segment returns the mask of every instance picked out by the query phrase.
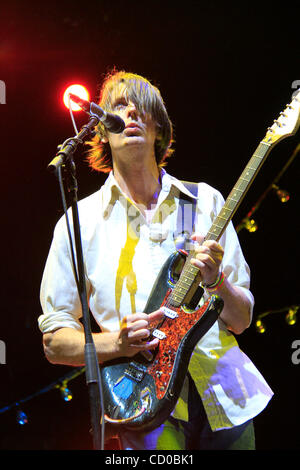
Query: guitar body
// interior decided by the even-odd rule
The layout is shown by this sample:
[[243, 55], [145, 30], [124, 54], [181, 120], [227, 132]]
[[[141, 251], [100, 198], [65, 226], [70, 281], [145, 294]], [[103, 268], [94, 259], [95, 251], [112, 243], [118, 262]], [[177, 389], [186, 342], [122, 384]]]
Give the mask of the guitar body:
[[176, 252], [169, 257], [163, 266], [154, 285], [144, 312], [149, 313], [163, 307], [167, 313], [160, 325], [158, 333], [161, 337], [159, 345], [152, 353], [152, 358], [148, 359], [140, 353], [132, 358], [123, 358], [105, 363], [101, 370], [106, 421], [113, 426], [145, 431], [149, 431], [159, 426], [168, 418], [175, 406], [180, 394], [187, 371], [190, 358], [196, 344], [206, 333], [218, 318], [223, 306], [223, 301], [217, 296], [212, 296], [201, 308], [194, 310], [185, 305], [174, 307], [170, 306], [169, 299], [176, 282], [177, 275], [176, 270], [182, 261], [184, 255], [180, 252]]

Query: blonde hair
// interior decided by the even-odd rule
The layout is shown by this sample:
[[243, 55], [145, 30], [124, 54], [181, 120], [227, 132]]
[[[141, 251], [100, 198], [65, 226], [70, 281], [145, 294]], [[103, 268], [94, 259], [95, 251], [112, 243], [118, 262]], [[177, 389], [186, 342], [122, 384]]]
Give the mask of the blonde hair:
[[[113, 71], [106, 76], [101, 89], [99, 101], [99, 106], [107, 112], [113, 112], [112, 105], [115, 91], [119, 85], [123, 85], [126, 99], [132, 101], [141, 115], [149, 113], [156, 124], [158, 131], [157, 138], [155, 142], [155, 154], [158, 167], [162, 167], [166, 165], [166, 159], [174, 152], [171, 148], [173, 141], [173, 127], [159, 90], [146, 79], [139, 75], [122, 71]], [[97, 125], [96, 134], [91, 141], [86, 143], [90, 146], [87, 155], [88, 163], [95, 171], [108, 172], [112, 169], [112, 157], [109, 143], [103, 143], [101, 139], [106, 136], [106, 130], [101, 122]]]

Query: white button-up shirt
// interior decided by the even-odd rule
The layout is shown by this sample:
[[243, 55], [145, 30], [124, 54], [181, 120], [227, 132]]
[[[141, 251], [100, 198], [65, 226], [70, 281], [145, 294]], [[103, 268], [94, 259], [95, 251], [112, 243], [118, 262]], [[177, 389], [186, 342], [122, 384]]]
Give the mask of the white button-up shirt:
[[[147, 222], [133, 202], [123, 193], [111, 172], [101, 189], [78, 203], [89, 308], [102, 331], [118, 331], [123, 318], [129, 314], [143, 311], [154, 283], [164, 262], [176, 250], [174, 235], [177, 231], [177, 213], [180, 191], [194, 198], [182, 183], [162, 170], [162, 188], [151, 221]], [[201, 396], [212, 431], [238, 425], [254, 417], [264, 409], [273, 394], [265, 380], [250, 360], [240, 349], [233, 334], [227, 330], [223, 321], [219, 318], [196, 346], [190, 360], [189, 371]], [[82, 325], [79, 320], [82, 314], [72, 267], [65, 217], [61, 217], [56, 226], [41, 285], [41, 302], [43, 313], [38, 319], [39, 328], [44, 333], [68, 326], [82, 331]], [[248, 266], [244, 258], [235, 230], [230, 222], [219, 242], [224, 248], [224, 255], [221, 267], [230, 282], [243, 290], [253, 308], [254, 300], [249, 288], [250, 279]], [[195, 232], [205, 235], [224, 204], [222, 195], [206, 183], [199, 183], [195, 224]], [[188, 393], [188, 380], [186, 379], [179, 399], [173, 413], [174, 417], [188, 421], [187, 399]], [[206, 293], [200, 302], [206, 301]]]

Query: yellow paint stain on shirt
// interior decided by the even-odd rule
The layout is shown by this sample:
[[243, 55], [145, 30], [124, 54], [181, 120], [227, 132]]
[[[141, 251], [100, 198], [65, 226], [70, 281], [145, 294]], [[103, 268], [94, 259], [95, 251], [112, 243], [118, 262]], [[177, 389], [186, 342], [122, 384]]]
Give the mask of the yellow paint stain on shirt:
[[[136, 275], [133, 269], [133, 260], [136, 248], [139, 238], [131, 225], [129, 218], [127, 216], [127, 232], [126, 241], [122, 249], [120, 254], [119, 263], [116, 275], [115, 289], [115, 293], [116, 309], [118, 313], [120, 310], [120, 306], [122, 293], [124, 286], [124, 282], [128, 292], [130, 296], [131, 308], [131, 313], [136, 313], [135, 297], [137, 290], [137, 286]], [[121, 318], [120, 320], [120, 326], [122, 325]]]

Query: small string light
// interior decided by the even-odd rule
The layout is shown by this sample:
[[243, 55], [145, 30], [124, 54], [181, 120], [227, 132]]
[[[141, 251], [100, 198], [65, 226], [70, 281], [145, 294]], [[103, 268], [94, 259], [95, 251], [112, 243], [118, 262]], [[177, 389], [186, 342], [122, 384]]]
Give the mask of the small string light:
[[28, 423], [28, 418], [25, 412], [20, 409], [20, 404], [26, 403], [33, 399], [54, 389], [60, 389], [63, 399], [67, 402], [73, 399], [72, 393], [67, 386], [68, 382], [83, 374], [85, 371], [85, 367], [78, 367], [56, 381], [49, 384], [45, 387], [26, 397], [19, 400], [0, 409], [0, 414], [4, 413], [10, 410], [15, 410], [15, 414], [17, 423], [22, 426]]
[[59, 387], [63, 400], [67, 402], [71, 401], [73, 397], [72, 393], [68, 387], [67, 386], [67, 382], [63, 382]]
[[237, 233], [244, 228], [248, 231], [252, 233], [257, 231], [258, 227], [257, 223], [256, 222], [254, 219], [250, 219], [247, 215], [238, 225], [236, 228]]
[[290, 198], [290, 194], [287, 191], [280, 188], [276, 185], [274, 184], [273, 183], [272, 188], [276, 193], [279, 199], [282, 203], [288, 202]]
[[244, 223], [246, 230], [247, 230], [251, 233], [256, 232], [258, 228], [258, 226], [255, 220], [254, 219], [250, 219], [247, 217], [246, 219], [245, 217]]
[[266, 329], [266, 328], [262, 321], [261, 320], [257, 320], [255, 324], [257, 332], [261, 334], [265, 333]]
[[285, 318], [288, 325], [290, 325], [290, 326], [295, 324], [297, 320], [297, 312], [299, 308], [298, 306], [294, 307], [294, 306], [289, 309], [287, 314]]
[[261, 319], [273, 314], [278, 313], [276, 314], [287, 312], [285, 316], [285, 320], [288, 325], [290, 326], [295, 324], [297, 320], [297, 313], [300, 307], [300, 305], [292, 305], [279, 309], [267, 311], [259, 315], [258, 316], [256, 321], [255, 324], [256, 331], [259, 333], [264, 333], [266, 330], [265, 324], [263, 323]]
[[17, 409], [17, 420], [18, 424], [22, 426], [28, 423], [28, 418], [25, 412], [24, 411], [19, 409], [18, 411]]

